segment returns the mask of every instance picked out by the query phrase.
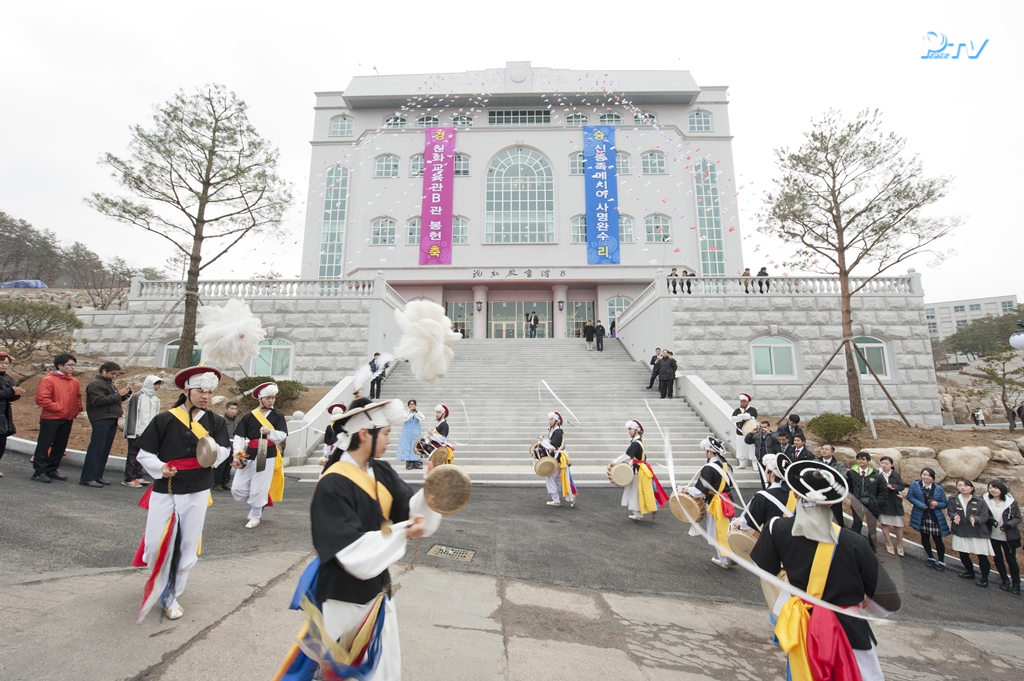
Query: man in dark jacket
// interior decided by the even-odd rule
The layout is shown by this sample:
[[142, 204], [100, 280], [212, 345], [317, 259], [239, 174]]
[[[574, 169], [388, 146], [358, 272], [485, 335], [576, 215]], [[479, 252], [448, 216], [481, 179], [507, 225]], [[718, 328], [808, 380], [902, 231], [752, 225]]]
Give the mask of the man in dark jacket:
[[99, 369], [99, 375], [86, 387], [86, 410], [92, 426], [92, 433], [84, 461], [79, 485], [98, 488], [111, 484], [103, 479], [103, 475], [111, 447], [117, 431], [118, 419], [123, 415], [121, 403], [130, 397], [131, 391], [128, 386], [118, 389], [113, 383], [122, 368], [115, 362], [104, 362]]
[[658, 368], [661, 357], [661, 349], [656, 347], [655, 353], [651, 358], [650, 363], [652, 370], [650, 380], [647, 389], [652, 389], [654, 381], [658, 376]]
[[794, 435], [793, 442], [793, 461], [809, 460], [813, 460], [815, 459], [814, 455], [809, 448], [806, 447], [804, 438], [802, 434]]
[[606, 328], [602, 325], [601, 320], [598, 320], [595, 329], [595, 334], [597, 347], [597, 351], [603, 351], [603, 341], [606, 334]]
[[[0, 459], [2, 459], [6, 446], [7, 438], [16, 433], [10, 403], [19, 399], [26, 391], [22, 388], [14, 385], [13, 379], [8, 376], [6, 372], [11, 365], [13, 359], [8, 353], [0, 351]], [[2, 471], [0, 477], [3, 477]]]
[[673, 395], [674, 383], [677, 367], [677, 363], [674, 359], [671, 351], [665, 350], [662, 359], [659, 364], [659, 383], [660, 397], [672, 399]]
[[868, 527], [868, 537], [871, 547], [875, 550], [874, 538], [877, 530], [877, 517], [886, 498], [887, 490], [884, 479], [879, 470], [873, 468], [870, 464], [871, 458], [869, 453], [862, 451], [857, 454], [856, 459], [857, 464], [854, 468], [847, 471], [847, 475], [853, 520], [851, 528], [855, 533], [860, 533], [862, 526], [866, 523]]
[[[818, 460], [823, 463], [834, 469], [844, 480], [847, 479], [847, 469], [844, 464], [835, 457], [835, 450], [833, 445], [827, 443], [820, 446]], [[842, 504], [837, 504], [832, 506], [833, 515], [836, 523], [841, 527], [845, 527]]]
[[778, 454], [781, 450], [779, 439], [772, 431], [769, 421], [761, 421], [759, 429], [747, 434], [744, 438], [744, 442], [749, 445], [754, 445], [756, 461], [761, 462], [766, 454]]
[[588, 351], [593, 351], [593, 346], [595, 334], [595, 328], [593, 324], [590, 320], [587, 320], [583, 328], [583, 332]]
[[794, 438], [798, 435], [803, 438], [805, 433], [799, 425], [800, 420], [800, 416], [792, 413], [788, 418], [787, 422], [778, 428], [778, 434], [786, 434], [788, 437], [790, 442], [795, 444]]

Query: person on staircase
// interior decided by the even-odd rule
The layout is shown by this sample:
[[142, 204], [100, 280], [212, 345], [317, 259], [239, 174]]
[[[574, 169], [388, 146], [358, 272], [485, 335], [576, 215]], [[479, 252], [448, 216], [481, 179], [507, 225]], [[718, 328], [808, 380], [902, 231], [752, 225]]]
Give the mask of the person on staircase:
[[[249, 509], [246, 528], [253, 529], [260, 524], [264, 507], [282, 499], [284, 486], [283, 461], [278, 447], [287, 437], [288, 431], [285, 415], [274, 407], [279, 388], [275, 383], [267, 382], [256, 387], [251, 394], [259, 403], [252, 411], [242, 416], [234, 433], [233, 443], [236, 459], [246, 462], [236, 473], [231, 488], [232, 497], [238, 502], [247, 502]], [[257, 471], [257, 461], [262, 439], [266, 439], [266, 467], [261, 471]]]
[[397, 460], [405, 462], [405, 466], [407, 470], [423, 468], [423, 459], [415, 452], [415, 445], [421, 436], [421, 423], [425, 417], [418, 410], [417, 401], [413, 399], [408, 401], [404, 420], [398, 443]]
[[601, 321], [602, 320], [598, 320], [595, 329], [595, 335], [596, 341], [597, 351], [603, 351], [603, 344], [604, 338], [606, 334], [606, 330]]
[[636, 419], [626, 422], [626, 429], [631, 441], [626, 452], [612, 461], [610, 465], [631, 462], [633, 470], [633, 480], [623, 488], [621, 505], [626, 507], [632, 512], [627, 518], [643, 523], [645, 514], [652, 513], [652, 520], [657, 517], [657, 513], [668, 501], [668, 496], [663, 489], [646, 457], [643, 436], [643, 426]]
[[678, 366], [673, 356], [672, 352], [666, 349], [663, 352], [662, 360], [658, 364], [660, 398], [673, 398], [675, 377]]
[[558, 470], [545, 478], [547, 491], [552, 499], [546, 505], [556, 507], [561, 506], [561, 497], [564, 497], [571, 507], [575, 507], [577, 498], [577, 490], [570, 471], [571, 462], [564, 448], [564, 435], [562, 429], [563, 420], [559, 412], [548, 412], [549, 431], [545, 439], [541, 439], [540, 444], [550, 456], [555, 458], [559, 466]]
[[[716, 556], [711, 559], [714, 564], [724, 569], [730, 569], [731, 563], [727, 556], [723, 555], [718, 547], [727, 545], [727, 536], [731, 520], [735, 517], [735, 508], [731, 500], [735, 485], [729, 466], [725, 458], [724, 442], [708, 436], [701, 442], [700, 447], [706, 454], [707, 463], [700, 470], [694, 485], [685, 490], [694, 498], [704, 498], [706, 503], [706, 531], [709, 538], [709, 544], [715, 546]], [[690, 536], [697, 536], [697, 532], [691, 525]], [[711, 540], [716, 540], [718, 545], [713, 544]]]
[[753, 443], [746, 443], [743, 426], [746, 421], [757, 418], [757, 409], [749, 406], [752, 399], [748, 393], [740, 393], [739, 398], [739, 407], [733, 411], [731, 419], [736, 425], [735, 433], [738, 438], [735, 443], [739, 469], [746, 468], [748, 463], [756, 467], [757, 463], [756, 454]]
[[652, 368], [649, 384], [647, 388], [648, 390], [652, 389], [654, 382], [659, 377], [659, 364], [661, 357], [661, 349], [657, 347], [654, 354], [651, 358], [649, 362]]
[[583, 333], [587, 348], [588, 351], [593, 351], [596, 329], [592, 322], [588, 318], [583, 328]]
[[449, 425], [446, 420], [450, 414], [449, 408], [443, 404], [438, 404], [435, 408], [435, 416], [437, 423], [434, 429], [423, 438], [424, 442], [436, 448], [444, 448], [448, 450], [444, 464], [454, 464], [453, 449], [448, 443], [449, 435]]

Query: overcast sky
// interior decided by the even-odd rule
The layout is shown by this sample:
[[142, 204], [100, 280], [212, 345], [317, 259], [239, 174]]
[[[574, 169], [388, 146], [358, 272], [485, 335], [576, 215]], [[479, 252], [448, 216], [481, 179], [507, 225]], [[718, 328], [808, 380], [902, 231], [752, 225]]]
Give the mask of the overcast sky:
[[[81, 240], [104, 257], [120, 255], [137, 265], [162, 266], [168, 252], [159, 238], [102, 218], [82, 203], [89, 193], [119, 191], [97, 160], [105, 152], [124, 154], [131, 124], [149, 125], [153, 105], [208, 82], [221, 82], [249, 103], [251, 121], [281, 152], [281, 174], [295, 186], [298, 202], [287, 218], [288, 239], [281, 243], [244, 242], [229, 260], [213, 265], [206, 278], [248, 278], [256, 271], [276, 270], [289, 278], [298, 274], [309, 167], [314, 91], [343, 90], [354, 75], [445, 72], [501, 68], [509, 60], [531, 60], [534, 66], [579, 69], [689, 69], [699, 85], [729, 85], [735, 171], [744, 187], [739, 203], [746, 264], [754, 270], [771, 262], [770, 271], [790, 251], [753, 231], [761, 194], [776, 176], [773, 148], [798, 145], [811, 119], [834, 107], [851, 117], [863, 107], [883, 110], [886, 128], [908, 138], [928, 174], [954, 176], [953, 189], [933, 213], [961, 215], [965, 225], [941, 245], [957, 254], [936, 268], [926, 256], [911, 264], [923, 273], [927, 301], [1015, 294], [1024, 300], [1021, 265], [1024, 243], [1017, 200], [1024, 177], [1024, 133], [1021, 123], [1024, 52], [1015, 37], [1024, 16], [1021, 2], [819, 2], [517, 3], [452, 4], [319, 2], [257, 3], [179, 0], [168, 5], [131, 2], [33, 2], [6, 6], [0, 32], [0, 211], [55, 232], [62, 241]], [[944, 33], [951, 42], [989, 41], [978, 59], [921, 60], [928, 31]]]

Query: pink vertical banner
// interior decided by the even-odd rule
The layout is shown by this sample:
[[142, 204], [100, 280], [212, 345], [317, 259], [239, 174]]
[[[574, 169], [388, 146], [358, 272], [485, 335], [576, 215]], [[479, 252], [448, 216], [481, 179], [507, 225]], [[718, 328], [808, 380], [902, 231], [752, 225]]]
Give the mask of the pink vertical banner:
[[455, 127], [430, 127], [425, 130], [424, 164], [419, 265], [450, 265], [452, 261], [453, 189], [455, 146]]

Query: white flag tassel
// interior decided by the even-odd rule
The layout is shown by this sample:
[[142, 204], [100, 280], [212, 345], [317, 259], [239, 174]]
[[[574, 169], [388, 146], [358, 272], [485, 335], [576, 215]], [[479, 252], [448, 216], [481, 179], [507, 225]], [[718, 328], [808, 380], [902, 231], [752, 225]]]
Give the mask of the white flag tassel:
[[454, 356], [454, 352], [450, 346], [461, 339], [461, 334], [452, 331], [452, 322], [446, 315], [443, 307], [435, 303], [427, 301], [415, 301], [408, 303], [404, 311], [395, 310], [395, 318], [403, 333], [402, 337], [395, 349], [396, 356], [407, 359], [417, 381], [434, 382], [445, 375]]
[[262, 327], [261, 321], [253, 315], [248, 305], [237, 299], [230, 299], [222, 306], [204, 306], [199, 309], [199, 315], [202, 326], [196, 335], [196, 342], [202, 349], [203, 361], [222, 367], [240, 365], [247, 359], [257, 357], [260, 351], [260, 344], [266, 337], [266, 332]]

